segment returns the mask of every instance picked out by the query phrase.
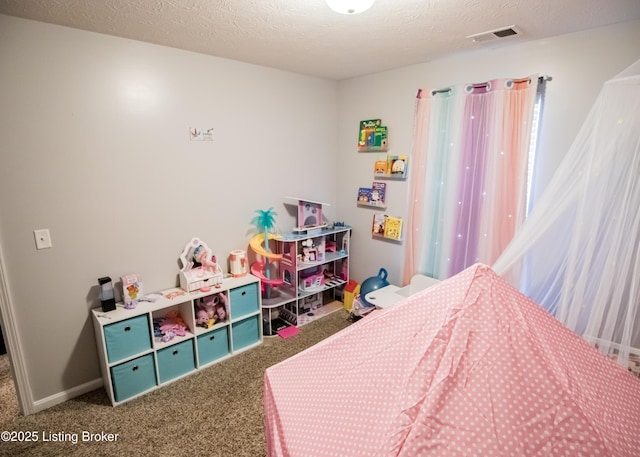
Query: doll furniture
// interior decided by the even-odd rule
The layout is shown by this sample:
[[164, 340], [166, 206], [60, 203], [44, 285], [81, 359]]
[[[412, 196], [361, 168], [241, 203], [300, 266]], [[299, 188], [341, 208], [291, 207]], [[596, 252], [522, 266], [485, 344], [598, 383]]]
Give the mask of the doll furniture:
[[195, 291], [202, 288], [219, 286], [222, 282], [223, 277], [222, 270], [216, 262], [215, 258], [206, 243], [197, 238], [193, 238], [185, 247], [180, 257], [182, 266], [180, 272], [180, 287], [189, 292]]

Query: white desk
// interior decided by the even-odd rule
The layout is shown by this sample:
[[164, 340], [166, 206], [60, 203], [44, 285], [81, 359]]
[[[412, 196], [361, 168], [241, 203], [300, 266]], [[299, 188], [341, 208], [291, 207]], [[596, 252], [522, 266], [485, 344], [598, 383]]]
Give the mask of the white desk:
[[365, 295], [365, 300], [373, 305], [377, 308], [382, 309], [393, 305], [404, 298], [406, 298], [396, 292], [400, 290], [400, 287], [394, 285], [390, 285], [380, 289], [372, 291]]
[[365, 300], [378, 308], [383, 309], [392, 306], [402, 300], [418, 292], [434, 285], [441, 281], [422, 275], [413, 276], [409, 285], [401, 288], [394, 285], [390, 285], [380, 289], [372, 291], [365, 295]]

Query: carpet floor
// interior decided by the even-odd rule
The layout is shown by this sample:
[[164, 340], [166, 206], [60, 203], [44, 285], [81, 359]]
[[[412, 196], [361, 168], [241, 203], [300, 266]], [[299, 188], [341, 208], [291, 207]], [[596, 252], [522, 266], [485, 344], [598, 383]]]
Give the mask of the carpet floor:
[[[35, 414], [25, 416], [19, 415], [15, 391], [7, 365], [0, 360], [0, 432], [9, 431], [17, 441], [0, 441], [0, 456], [43, 456], [88, 457], [128, 455], [161, 457], [166, 456], [258, 457], [265, 456], [263, 414], [263, 381], [266, 368], [294, 355], [346, 327], [352, 322], [347, 311], [340, 310], [302, 327], [299, 334], [288, 339], [265, 338], [264, 344], [244, 352], [129, 402], [112, 408], [104, 388], [96, 390]], [[24, 441], [28, 436], [32, 441]]]

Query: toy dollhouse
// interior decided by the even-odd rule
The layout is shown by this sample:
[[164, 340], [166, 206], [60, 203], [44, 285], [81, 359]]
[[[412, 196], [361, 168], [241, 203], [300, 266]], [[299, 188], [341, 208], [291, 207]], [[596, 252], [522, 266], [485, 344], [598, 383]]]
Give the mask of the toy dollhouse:
[[325, 223], [322, 211], [324, 203], [297, 198], [285, 197], [289, 200], [293, 200], [297, 214], [297, 225], [291, 232], [282, 234], [274, 239], [274, 251], [278, 254], [277, 275], [279, 282], [279, 295], [271, 297], [262, 297], [264, 335], [271, 336], [277, 335], [286, 326], [300, 326], [344, 306], [337, 298], [342, 296], [342, 289], [349, 279], [348, 267], [350, 227], [341, 222]]

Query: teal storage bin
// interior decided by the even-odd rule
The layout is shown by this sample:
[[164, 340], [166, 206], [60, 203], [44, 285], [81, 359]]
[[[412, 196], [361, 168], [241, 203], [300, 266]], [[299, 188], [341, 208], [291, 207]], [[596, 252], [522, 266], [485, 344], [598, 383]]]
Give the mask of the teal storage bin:
[[231, 290], [230, 293], [231, 318], [234, 319], [253, 313], [259, 310], [258, 291], [258, 283], [254, 283], [239, 287]]
[[156, 378], [153, 354], [148, 354], [143, 356], [115, 366], [111, 367], [111, 375], [115, 401], [117, 402], [122, 401], [153, 388], [157, 385]]
[[214, 361], [227, 355], [230, 353], [228, 334], [228, 327], [225, 326], [202, 335], [198, 337], [197, 342], [198, 359], [201, 366]]
[[195, 370], [195, 355], [194, 351], [193, 340], [190, 339], [157, 351], [158, 368], [160, 383], [163, 383]]
[[260, 341], [259, 315], [256, 315], [232, 324], [232, 336], [233, 350], [236, 351]]
[[109, 363], [116, 362], [143, 352], [152, 348], [152, 342], [149, 323], [147, 315], [141, 315], [129, 319], [104, 326], [104, 333], [107, 356]]

